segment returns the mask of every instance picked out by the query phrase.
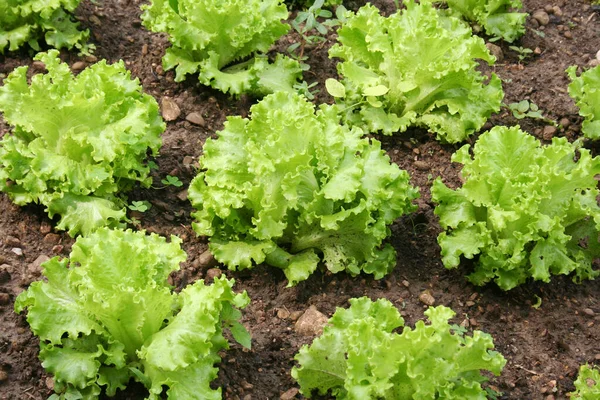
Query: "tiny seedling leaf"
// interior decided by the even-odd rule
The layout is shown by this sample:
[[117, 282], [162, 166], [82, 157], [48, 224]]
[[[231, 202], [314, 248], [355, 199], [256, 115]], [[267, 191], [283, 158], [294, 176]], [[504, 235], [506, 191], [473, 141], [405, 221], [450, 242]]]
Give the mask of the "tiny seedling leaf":
[[346, 96], [345, 90], [345, 86], [334, 78], [328, 78], [325, 83], [326, 88], [329, 94], [334, 97], [338, 97], [342, 98]]

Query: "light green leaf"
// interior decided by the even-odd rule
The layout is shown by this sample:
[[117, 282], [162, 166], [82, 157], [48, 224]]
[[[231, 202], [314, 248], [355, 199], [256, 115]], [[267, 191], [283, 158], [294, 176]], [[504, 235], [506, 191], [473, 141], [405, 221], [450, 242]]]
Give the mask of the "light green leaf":
[[346, 94], [344, 85], [337, 80], [333, 78], [328, 78], [325, 82], [326, 88], [329, 94], [333, 96], [334, 97], [338, 97], [343, 98]]

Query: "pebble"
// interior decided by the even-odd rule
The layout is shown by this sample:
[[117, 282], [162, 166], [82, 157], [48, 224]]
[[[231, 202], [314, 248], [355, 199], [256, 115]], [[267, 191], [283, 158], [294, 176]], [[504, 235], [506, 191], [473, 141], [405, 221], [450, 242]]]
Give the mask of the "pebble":
[[43, 254], [39, 256], [38, 256], [35, 261], [32, 262], [28, 267], [28, 271], [34, 273], [39, 273], [41, 270], [41, 264], [51, 259], [47, 256]]
[[0, 370], [0, 382], [6, 382], [8, 379], [8, 375], [6, 371]]
[[244, 400], [252, 400], [252, 395], [250, 394], [248, 394], [244, 396], [243, 399]]
[[277, 317], [280, 319], [286, 319], [290, 317], [290, 311], [284, 308], [278, 308], [277, 311]]
[[550, 19], [548, 13], [543, 10], [538, 10], [534, 12], [532, 16], [539, 24], [543, 26], [547, 25], [550, 21]]
[[193, 113], [189, 113], [186, 117], [186, 120], [191, 123], [202, 127], [205, 127], [205, 121], [201, 114], [197, 112], [191, 112]]
[[210, 267], [214, 267], [217, 263], [217, 261], [209, 250], [207, 250], [200, 254], [194, 261], [194, 267], [200, 269], [208, 268]]
[[100, 20], [97, 16], [93, 15], [92, 16], [88, 18], [90, 22], [95, 25], [101, 25], [101, 21]]
[[85, 61], [89, 63], [95, 63], [99, 60], [98, 59], [95, 55], [89, 55], [85, 57]]
[[555, 16], [560, 17], [564, 14], [563, 13], [562, 9], [558, 6], [555, 6], [551, 9], [554, 11], [552, 11]]
[[570, 39], [574, 38], [573, 37], [573, 35], [571, 31], [565, 31], [563, 34], [565, 38]]
[[406, 280], [404, 280], [401, 282], [403, 286], [407, 288], [410, 287], [410, 282]]
[[301, 311], [294, 311], [290, 313], [290, 320], [295, 321], [296, 321], [302, 316], [303, 312]]
[[46, 222], [42, 222], [42, 223], [40, 226], [40, 233], [44, 235], [50, 233], [52, 228], [50, 224]]
[[429, 170], [430, 167], [428, 162], [423, 161], [419, 160], [414, 162], [415, 167], [420, 170]]
[[188, 190], [187, 189], [180, 191], [177, 195], [177, 197], [180, 201], [185, 202], [189, 201], [188, 200]]
[[46, 377], [45, 382], [46, 386], [49, 390], [54, 391], [54, 379], [51, 377]]
[[23, 254], [23, 250], [20, 248], [16, 247], [11, 249], [11, 252], [17, 255], [18, 256], [22, 256]]
[[86, 68], [87, 64], [85, 62], [81, 61], [78, 61], [74, 63], [71, 68], [74, 71], [80, 71]]
[[600, 61], [600, 49], [596, 54], [595, 56], [596, 60]]
[[297, 321], [295, 325], [295, 331], [300, 334], [306, 336], [316, 336], [321, 334], [325, 325], [327, 324], [328, 318], [323, 314], [312, 304], [300, 317]]
[[46, 68], [45, 64], [43, 62], [39, 61], [34, 61], [32, 65], [35, 70], [40, 71], [40, 72], [45, 70]]
[[143, 56], [147, 55], [148, 53], [148, 45], [146, 44], [145, 43], [142, 47], [142, 48], [141, 52]]
[[501, 47], [495, 44], [491, 43], [486, 43], [486, 46], [490, 53], [495, 57], [497, 62], [502, 62], [504, 59], [504, 55], [502, 50]]
[[10, 301], [10, 297], [8, 293], [0, 293], [0, 305], [5, 305], [9, 303]]
[[569, 119], [565, 117], [566, 118], [562, 118], [559, 122], [559, 125], [565, 129], [569, 127], [570, 125], [571, 124]]
[[170, 98], [166, 96], [162, 98], [162, 115], [165, 121], [173, 121], [180, 117], [181, 111], [178, 105]]
[[419, 301], [424, 304], [429, 306], [433, 306], [435, 303], [435, 298], [427, 291], [423, 291], [419, 296]]
[[280, 396], [280, 400], [290, 400], [294, 399], [297, 394], [299, 393], [299, 389], [297, 388], [292, 388], [288, 390]]
[[60, 241], [60, 235], [53, 233], [49, 233], [44, 236], [43, 241], [45, 243], [54, 245], [59, 243]]
[[586, 308], [582, 310], [584, 314], [585, 314], [592, 317], [596, 314], [595, 313], [592, 309], [588, 308]]
[[556, 134], [557, 130], [558, 129], [554, 126], [549, 125], [544, 127], [542, 132], [542, 136], [544, 140], [551, 140], [554, 135]]
[[247, 380], [242, 380], [241, 383], [242, 388], [246, 390], [250, 390], [253, 389], [254, 386], [246, 381]]
[[17, 237], [11, 236], [10, 235], [5, 238], [5, 244], [8, 246], [13, 247], [17, 247], [21, 246], [21, 241]]
[[207, 270], [206, 275], [206, 279], [209, 280], [213, 280], [216, 278], [220, 277], [222, 274], [223, 273], [221, 269], [217, 268], [211, 268]]

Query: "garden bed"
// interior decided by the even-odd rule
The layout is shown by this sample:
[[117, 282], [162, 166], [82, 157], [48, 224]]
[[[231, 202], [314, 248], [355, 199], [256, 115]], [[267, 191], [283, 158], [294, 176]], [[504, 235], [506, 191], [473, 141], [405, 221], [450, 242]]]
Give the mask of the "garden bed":
[[[450, 162], [451, 155], [461, 145], [442, 145], [424, 130], [410, 129], [402, 134], [379, 138], [393, 161], [408, 172], [421, 193], [416, 212], [397, 221], [392, 227], [391, 242], [398, 252], [397, 266], [389, 276], [377, 281], [366, 275], [354, 277], [319, 272], [290, 289], [281, 270], [262, 265], [249, 272], [222, 272], [237, 280], [236, 289], [247, 290], [252, 302], [243, 312], [243, 322], [253, 336], [250, 352], [235, 344], [224, 356], [215, 386], [222, 386], [225, 399], [254, 399], [301, 398], [290, 375], [294, 355], [302, 344], [310, 343], [314, 337], [297, 332], [295, 322], [311, 305], [328, 317], [339, 307], [347, 307], [350, 297], [387, 298], [398, 307], [409, 325], [422, 318], [425, 306], [419, 297], [425, 291], [432, 296], [436, 305], [445, 305], [458, 312], [454, 322], [470, 329], [480, 329], [493, 335], [497, 350], [509, 360], [501, 376], [491, 378], [490, 385], [507, 399], [562, 399], [571, 391], [580, 364], [600, 362], [600, 282], [590, 281], [576, 286], [568, 277], [553, 277], [551, 283], [528, 283], [506, 293], [491, 284], [480, 289], [464, 280], [472, 265], [465, 261], [459, 269], [448, 271], [442, 265], [436, 238], [440, 230], [429, 191], [432, 180], [439, 176], [451, 187], [458, 187], [460, 166]], [[173, 73], [162, 71], [161, 58], [168, 44], [165, 36], [148, 32], [140, 25], [140, 0], [108, 0], [95, 3], [84, 2], [76, 13], [83, 27], [90, 29], [96, 49], [94, 57], [78, 57], [75, 52], [62, 52], [62, 58], [77, 69], [103, 58], [115, 62], [122, 58], [146, 91], [163, 104], [172, 101], [178, 106], [181, 114], [168, 123], [153, 179], [157, 188], [134, 190], [129, 200], [148, 200], [154, 207], [135, 216], [146, 231], [181, 236], [188, 259], [171, 279], [178, 289], [200, 278], [211, 279], [219, 272], [207, 256], [207, 239], [197, 237], [191, 228], [191, 207], [183, 191], [195, 174], [195, 164], [205, 140], [221, 130], [227, 115], [246, 115], [254, 100], [245, 96], [235, 99], [199, 85], [193, 77], [176, 84]], [[523, 61], [504, 42], [495, 42], [504, 57], [491, 69], [502, 78], [506, 105], [526, 99], [537, 104], [545, 116], [559, 123], [558, 129], [537, 118], [517, 121], [506, 108], [491, 118], [486, 127], [517, 124], [547, 144], [555, 136], [566, 136], [570, 141], [580, 137], [581, 118], [572, 99], [567, 94], [568, 79], [564, 71], [569, 65], [592, 66], [600, 49], [600, 13], [586, 0], [524, 0], [525, 13], [547, 9], [548, 23], [544, 26], [529, 16], [526, 33], [517, 45], [535, 50], [532, 55]], [[38, 341], [31, 333], [24, 317], [13, 313], [14, 298], [41, 274], [39, 264], [47, 257], [68, 256], [73, 240], [66, 233], [54, 231], [41, 206], [16, 207], [3, 193], [0, 202], [0, 399], [46, 399], [52, 392], [52, 383], [38, 361]], [[335, 62], [327, 58], [327, 49], [336, 41], [333, 33], [324, 44], [306, 51], [311, 69], [303, 75], [308, 82], [319, 81], [315, 102], [332, 102], [324, 87], [325, 79], [336, 76]], [[32, 65], [32, 57], [26, 49], [0, 57], [0, 79], [17, 66]], [[145, 396], [143, 387], [138, 385], [116, 395], [117, 399], [138, 399]], [[185, 185], [180, 188], [159, 184], [166, 175], [177, 176]], [[371, 2], [387, 14], [396, 10], [392, 0]], [[282, 51], [299, 38], [294, 33], [281, 38], [277, 48]], [[365, 3], [361, 1], [348, 1], [346, 7], [355, 10]], [[0, 135], [8, 134], [8, 126], [0, 121]], [[596, 156], [599, 146], [585, 142]]]

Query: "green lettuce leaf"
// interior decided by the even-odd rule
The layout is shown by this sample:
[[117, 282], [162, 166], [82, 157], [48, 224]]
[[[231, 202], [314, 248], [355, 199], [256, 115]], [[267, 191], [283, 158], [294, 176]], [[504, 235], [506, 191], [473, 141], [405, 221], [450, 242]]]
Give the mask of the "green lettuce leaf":
[[364, 138], [361, 130], [340, 125], [338, 116], [332, 108], [324, 107], [315, 114], [313, 105], [298, 95], [280, 92], [268, 96], [251, 108], [251, 118], [230, 117], [216, 140], [206, 140], [200, 162], [202, 170], [190, 184], [189, 198], [196, 209], [193, 227], [198, 234], [210, 236], [210, 249], [218, 260], [232, 269], [244, 269], [263, 262], [282, 268], [291, 286], [307, 278], [317, 267], [321, 258], [331, 272], [348, 271], [352, 276], [364, 271], [380, 279], [395, 266], [395, 253], [390, 245], [381, 245], [389, 233], [388, 226], [398, 217], [413, 210], [412, 200], [419, 194], [410, 184], [408, 174], [390, 162], [377, 141]]
[[300, 385], [302, 394], [309, 398], [316, 392], [320, 395], [330, 394], [338, 399], [431, 399], [435, 398], [454, 399], [486, 399], [485, 393], [480, 384], [488, 380], [480, 374], [480, 370], [487, 370], [499, 375], [506, 361], [500, 354], [491, 350], [494, 346], [491, 336], [480, 331], [475, 331], [472, 337], [453, 331], [447, 321], [455, 315], [453, 311], [443, 306], [428, 309], [425, 313], [432, 324], [426, 325], [421, 321], [417, 322], [414, 330], [405, 327], [400, 335], [393, 330], [405, 324], [397, 310], [389, 301], [382, 299], [373, 302], [367, 297], [357, 299], [350, 299], [350, 309], [337, 309], [320, 337], [316, 338], [310, 346], [304, 345], [295, 357], [300, 367], [292, 368], [292, 376]]
[[40, 359], [44, 368], [54, 376], [55, 390], [59, 399], [96, 398], [103, 391], [110, 396], [123, 389], [132, 378], [146, 385], [150, 392], [149, 399], [159, 399], [164, 387], [168, 388], [167, 395], [180, 399], [220, 398], [220, 390], [210, 389], [210, 383], [218, 373], [214, 365], [220, 361], [218, 352], [229, 347], [222, 328], [234, 330], [244, 345], [249, 346], [249, 335], [238, 321], [242, 315], [236, 308], [243, 308], [250, 302], [246, 293], [236, 294], [231, 290], [234, 282], [220, 277], [209, 287], [201, 280], [187, 287], [178, 295], [167, 283], [170, 272], [180, 269], [178, 265], [186, 259], [180, 247], [181, 240], [173, 235], [170, 242], [155, 234], [101, 228], [87, 237], [78, 237], [69, 259], [54, 258], [43, 264], [45, 281], [34, 282], [29, 289], [18, 296], [14, 306], [17, 313], [28, 310], [27, 319], [34, 334], [40, 338]]
[[551, 145], [543, 146], [535, 138], [517, 128], [496, 127], [480, 136], [473, 150], [473, 157], [469, 152], [469, 145], [464, 146], [454, 154], [452, 160], [462, 164], [463, 187], [454, 190], [447, 188], [438, 177], [432, 188], [432, 199], [439, 204], [435, 210], [444, 231], [438, 236], [443, 262], [448, 269], [459, 266], [461, 256], [473, 259], [477, 254], [476, 267], [469, 279], [473, 284], [482, 285], [493, 279], [503, 290], [509, 290], [531, 278], [548, 282], [553, 274], [574, 274], [573, 280], [595, 279], [600, 272], [593, 269], [592, 261], [600, 255], [598, 236], [600, 225], [600, 211], [596, 199], [599, 192], [594, 178], [600, 171], [600, 159], [592, 157], [589, 151], [569, 142], [564, 138], [554, 138]]
[[513, 42], [525, 33], [525, 21], [528, 14], [515, 12], [523, 7], [521, 0], [431, 0], [435, 3], [442, 2], [447, 4], [450, 11], [455, 12], [460, 16], [471, 22], [479, 24], [485, 30], [486, 34], [495, 37], [499, 37], [508, 42]]
[[142, 22], [147, 28], [155, 32], [166, 32], [173, 46], [167, 50], [163, 60], [164, 69], [175, 69], [177, 81], [183, 81], [187, 74], [199, 73], [198, 78], [201, 83], [229, 94], [252, 93], [256, 95], [263, 95], [280, 90], [294, 92], [294, 86], [302, 71], [299, 62], [279, 54], [273, 64], [269, 63], [264, 55], [275, 41], [289, 31], [289, 26], [281, 21], [288, 18], [287, 8], [278, 0], [227, 0], [216, 2], [208, 0], [152, 0], [150, 5], [143, 6]]
[[150, 96], [143, 93], [138, 81], [132, 80], [123, 62], [111, 65], [103, 61], [87, 68], [74, 78], [67, 64], [60, 62], [57, 50], [41, 53], [34, 58], [45, 63], [47, 73], [34, 75], [29, 85], [27, 78], [27, 67], [19, 67], [8, 76], [0, 90], [0, 108], [6, 121], [14, 126], [12, 134], [5, 135], [0, 142], [0, 190], [6, 192], [16, 204], [42, 203], [51, 217], [57, 213], [61, 218], [56, 228], [68, 230], [71, 235], [79, 233], [87, 234], [102, 226], [122, 227], [125, 217], [125, 201], [122, 196], [138, 182], [147, 188], [151, 183], [148, 166], [144, 163], [149, 150], [156, 155], [161, 144], [160, 134], [164, 131], [165, 125], [160, 116], [157, 102]]
[[570, 399], [589, 400], [594, 400], [600, 398], [600, 371], [598, 368], [594, 368], [586, 364], [580, 367], [578, 377], [574, 383], [576, 390], [570, 393]]
[[86, 44], [89, 37], [89, 31], [78, 31], [79, 22], [75, 22], [72, 12], [76, 9], [81, 0], [3, 0], [0, 4], [0, 55], [4, 52], [7, 47], [9, 51], [15, 51], [24, 44], [28, 44], [35, 50], [39, 50], [38, 40], [44, 37], [47, 44], [56, 48], [77, 48], [82, 54], [87, 54], [94, 49], [93, 45]]
[[423, 126], [436, 134], [438, 139], [450, 143], [462, 142], [471, 134], [480, 129], [492, 113], [499, 110], [503, 96], [500, 79], [493, 73], [486, 86], [484, 77], [476, 69], [480, 60], [491, 64], [495, 61], [488, 51], [483, 40], [472, 35], [470, 28], [457, 18], [450, 16], [443, 16], [428, 2], [417, 4], [412, 0], [404, 1], [406, 8], [386, 18], [380, 15], [379, 10], [371, 5], [364, 6], [355, 14], [349, 16], [338, 31], [338, 44], [330, 49], [329, 56], [342, 59], [337, 68], [345, 88], [344, 97], [336, 99], [339, 109], [349, 123], [365, 126], [369, 132], [381, 131], [385, 134], [404, 131], [411, 126]]
[[571, 66], [566, 71], [572, 82], [569, 84], [568, 91], [570, 95], [575, 101], [580, 110], [580, 114], [584, 119], [581, 130], [585, 137], [594, 140], [600, 139], [600, 65], [582, 73], [578, 78], [576, 66]]

